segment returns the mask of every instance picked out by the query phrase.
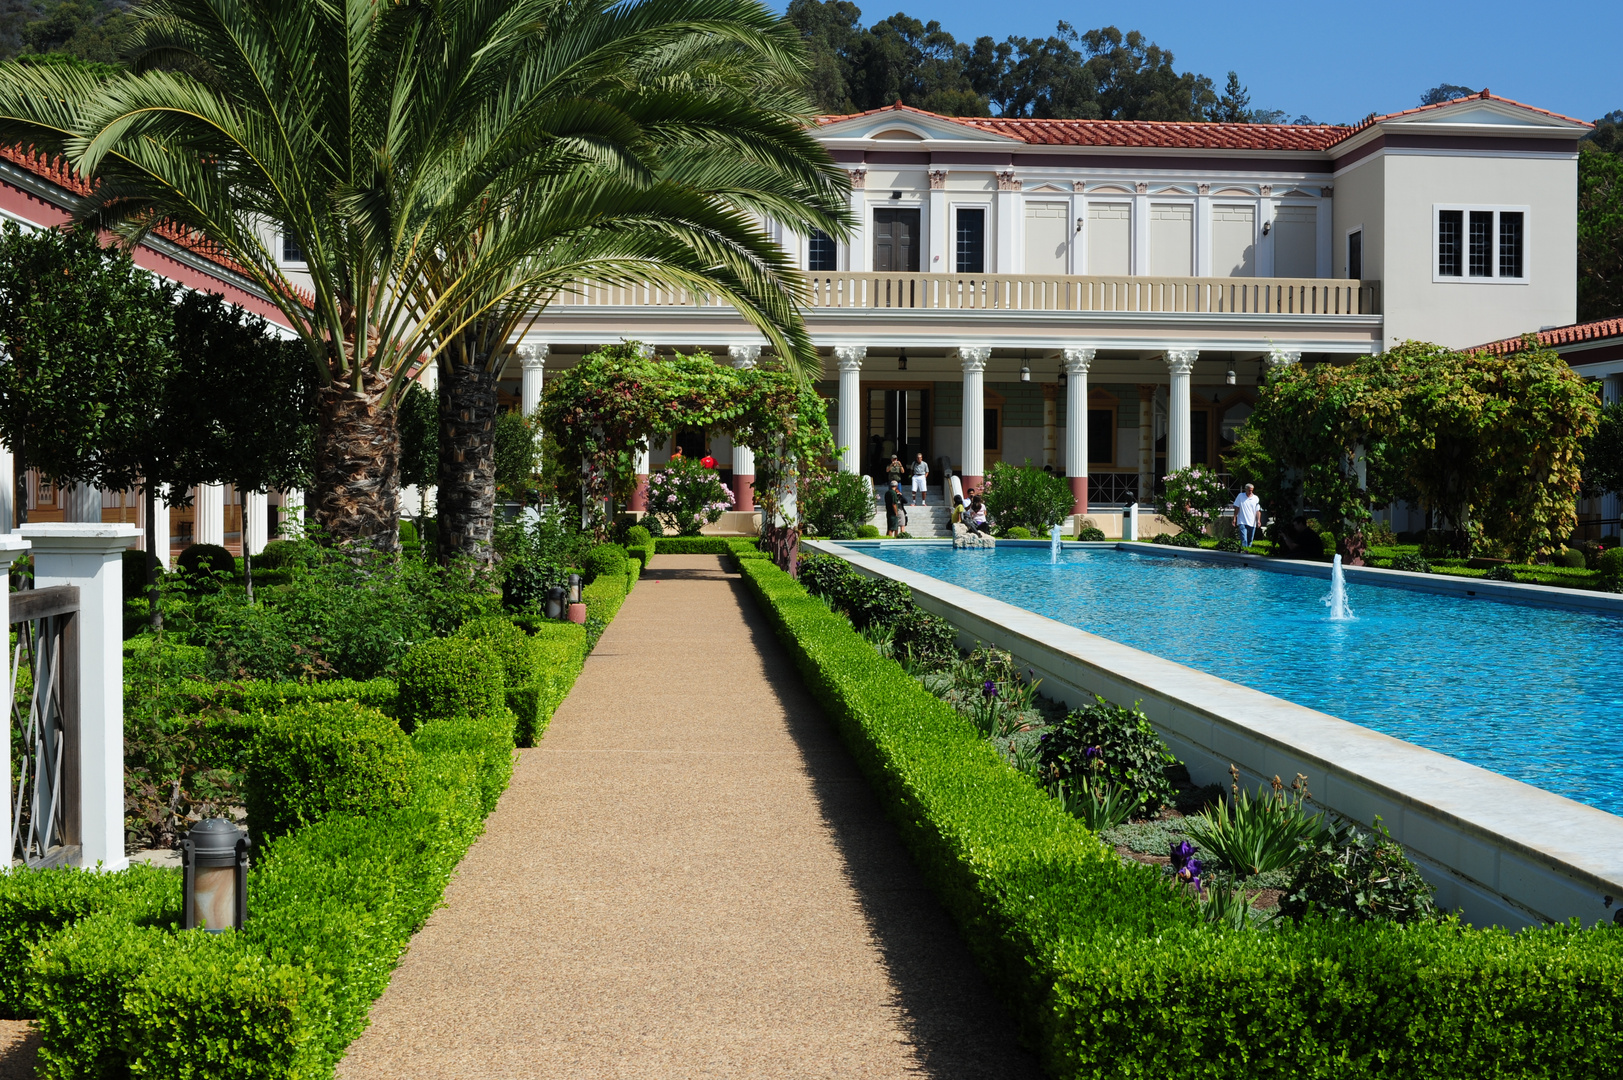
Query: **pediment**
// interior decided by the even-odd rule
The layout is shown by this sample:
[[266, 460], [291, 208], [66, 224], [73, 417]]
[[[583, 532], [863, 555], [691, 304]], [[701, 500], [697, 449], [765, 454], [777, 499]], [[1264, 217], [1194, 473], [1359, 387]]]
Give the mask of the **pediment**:
[[1214, 192], [1213, 194], [1221, 196], [1244, 196], [1255, 197], [1257, 192], [1233, 187]]
[[1392, 119], [1405, 126], [1435, 128], [1461, 127], [1506, 129], [1509, 134], [1518, 129], [1528, 132], [1559, 130], [1584, 131], [1588, 125], [1547, 112], [1500, 99], [1470, 99], [1446, 106]]
[[874, 112], [855, 115], [819, 125], [812, 134], [821, 141], [856, 140], [921, 142], [976, 142], [999, 145], [1025, 145], [1019, 139], [1013, 139], [933, 114], [905, 108], [888, 107]]
[[1064, 194], [1069, 195], [1073, 191], [1068, 187], [1063, 187], [1050, 183], [1046, 183], [1035, 187], [1025, 188], [1026, 193], [1055, 194]]

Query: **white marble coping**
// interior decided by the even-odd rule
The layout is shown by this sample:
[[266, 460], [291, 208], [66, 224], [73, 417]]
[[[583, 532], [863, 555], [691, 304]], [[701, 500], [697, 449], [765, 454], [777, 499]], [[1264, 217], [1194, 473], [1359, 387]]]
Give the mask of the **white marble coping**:
[[1253, 786], [1263, 778], [1306, 774], [1315, 804], [1367, 826], [1377, 814], [1438, 888], [1439, 904], [1463, 909], [1473, 923], [1518, 926], [1577, 917], [1587, 924], [1614, 919], [1623, 900], [1623, 821], [1620, 817], [1425, 748], [1159, 657], [955, 585], [873, 558], [834, 542], [807, 540], [804, 548], [845, 558], [861, 573], [905, 582], [921, 606], [955, 624], [965, 637], [1004, 647], [1045, 680], [1044, 693], [1074, 707], [1094, 692], [1120, 705], [1139, 704], [1200, 783], [1226, 783], [1229, 762], [1238, 766]]
[[31, 542], [35, 553], [47, 553], [53, 551], [117, 551], [128, 547], [141, 536], [141, 530], [134, 524], [102, 523], [39, 522], [24, 524], [18, 527], [14, 535]]

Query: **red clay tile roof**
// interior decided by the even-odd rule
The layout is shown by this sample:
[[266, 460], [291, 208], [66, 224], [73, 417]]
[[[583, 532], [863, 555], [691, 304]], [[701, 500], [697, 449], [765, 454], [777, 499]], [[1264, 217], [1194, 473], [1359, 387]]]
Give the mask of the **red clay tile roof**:
[[[1623, 318], [1612, 319], [1553, 328], [1533, 335], [1541, 346], [1551, 348], [1616, 337], [1623, 340]], [[1523, 347], [1523, 337], [1514, 337], [1479, 346], [1475, 350], [1499, 356], [1507, 355], [1520, 351]]]
[[1006, 118], [944, 117], [898, 103], [860, 113], [817, 117], [819, 127], [857, 117], [887, 112], [908, 113], [940, 119], [1036, 145], [1056, 145], [1252, 151], [1325, 151], [1376, 123], [1439, 109], [1471, 100], [1494, 100], [1565, 121], [1584, 123], [1573, 118], [1484, 92], [1480, 94], [1369, 118], [1354, 126], [1204, 123], [1094, 120], [1045, 120]]
[[[89, 195], [93, 188], [60, 159], [48, 160], [31, 149], [25, 150], [18, 146], [0, 147], [0, 157], [77, 195]], [[153, 233], [180, 246], [225, 269], [252, 279], [251, 275], [243, 265], [200, 234], [166, 223], [153, 228]], [[306, 290], [294, 287], [294, 295], [307, 306], [314, 306], [314, 295]]]

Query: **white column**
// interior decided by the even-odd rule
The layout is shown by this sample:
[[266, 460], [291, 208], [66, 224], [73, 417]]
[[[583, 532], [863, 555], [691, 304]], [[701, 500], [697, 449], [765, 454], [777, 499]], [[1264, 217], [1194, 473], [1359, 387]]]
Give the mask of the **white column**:
[[539, 406], [543, 391], [544, 369], [549, 350], [548, 344], [528, 343], [520, 346], [518, 350], [521, 366], [521, 409], [524, 416], [531, 416]]
[[15, 503], [16, 481], [14, 456], [8, 447], [0, 446], [0, 534], [12, 532], [15, 528], [17, 519]]
[[840, 471], [856, 474], [860, 471], [862, 428], [862, 410], [860, 373], [866, 352], [866, 346], [838, 346], [834, 349], [839, 371], [837, 438]]
[[124, 784], [122, 638], [122, 553], [140, 533], [133, 524], [38, 523], [24, 525], [18, 532], [33, 543], [36, 588], [70, 585], [79, 587], [78, 625], [80, 802], [81, 865], [112, 872], [129, 866], [124, 853]]
[[984, 371], [991, 349], [985, 346], [960, 346], [959, 351], [962, 369], [962, 448], [960, 470], [966, 492], [979, 489], [984, 481]]
[[1017, 274], [1025, 272], [1019, 261], [1020, 246], [1017, 241], [1017, 232], [1023, 223], [1017, 220], [1021, 207], [1020, 196], [1021, 184], [1013, 170], [997, 173], [997, 190], [994, 203], [996, 264], [989, 271], [999, 274]]
[[866, 216], [865, 191], [866, 169], [859, 167], [848, 170], [851, 182], [850, 208], [854, 223], [848, 242], [847, 270], [854, 272], [862, 272], [868, 269], [866, 233]]
[[1191, 425], [1191, 402], [1190, 375], [1199, 354], [1198, 350], [1168, 350], [1165, 356], [1170, 376], [1168, 413], [1167, 472], [1171, 473], [1191, 465], [1190, 429]]
[[929, 218], [930, 258], [923, 268], [925, 272], [952, 273], [956, 271], [956, 262], [947, 196], [945, 185], [948, 174], [945, 170], [932, 170], [929, 174], [928, 214]]
[[155, 509], [153, 516], [153, 529], [155, 553], [165, 569], [171, 569], [171, 509], [164, 499], [169, 490], [168, 485], [164, 485], [154, 501]]
[[1279, 370], [1300, 363], [1302, 353], [1298, 350], [1272, 349], [1268, 355], [1266, 361], [1270, 370]]
[[[753, 496], [755, 474], [754, 449], [734, 439], [732, 446], [732, 482], [735, 511], [753, 511], [755, 507]], [[733, 366], [740, 370], [750, 370], [756, 367], [761, 349], [760, 344], [729, 345], [729, 353]]]
[[194, 542], [201, 544], [224, 545], [224, 486], [220, 484], [202, 484], [197, 486], [194, 504]]
[[[12, 802], [14, 783], [10, 770], [11, 755], [10, 734], [14, 687], [11, 683], [11, 666], [9, 655], [6, 663], [0, 666], [0, 707], [5, 709], [6, 723], [0, 723], [0, 874], [9, 871], [16, 840], [12, 834]], [[9, 572], [10, 564], [28, 550], [29, 542], [14, 535], [0, 535], [0, 569]], [[0, 622], [9, 627], [9, 588], [0, 589]], [[8, 450], [4, 455], [9, 462], [11, 456]]]
[[1067, 413], [1065, 453], [1066, 470], [1073, 496], [1073, 514], [1086, 514], [1088, 502], [1087, 482], [1088, 478], [1088, 372], [1097, 350], [1090, 348], [1066, 348], [1063, 352], [1064, 368], [1067, 374]]
[[244, 519], [243, 542], [245, 555], [257, 555], [264, 550], [268, 540], [268, 498], [265, 492], [250, 492], [243, 495]]

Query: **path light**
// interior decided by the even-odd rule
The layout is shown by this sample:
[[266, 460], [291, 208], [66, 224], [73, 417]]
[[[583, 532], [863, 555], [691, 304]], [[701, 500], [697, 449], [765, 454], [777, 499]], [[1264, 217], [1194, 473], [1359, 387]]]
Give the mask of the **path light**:
[[241, 927], [246, 919], [246, 874], [251, 841], [243, 831], [225, 818], [209, 818], [190, 829], [181, 846], [184, 875], [184, 901], [183, 930], [201, 928], [212, 934]]
[[563, 587], [555, 585], [548, 589], [545, 611], [546, 617], [550, 619], [563, 619], [565, 611], [565, 591]]
[[568, 578], [568, 603], [573, 604], [582, 603], [582, 576], [577, 573], [571, 573]]

